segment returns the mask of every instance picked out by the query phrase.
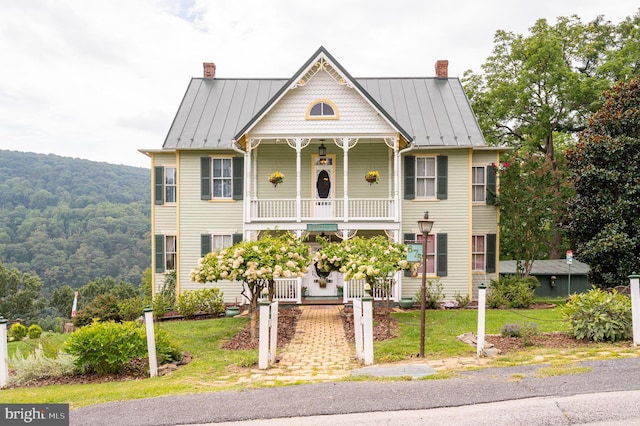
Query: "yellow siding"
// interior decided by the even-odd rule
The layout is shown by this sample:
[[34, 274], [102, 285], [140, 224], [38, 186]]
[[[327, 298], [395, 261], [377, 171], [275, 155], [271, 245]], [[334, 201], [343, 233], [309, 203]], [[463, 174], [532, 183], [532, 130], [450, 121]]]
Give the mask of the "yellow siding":
[[[429, 211], [430, 217], [434, 222], [432, 233], [446, 233], [448, 240], [448, 276], [438, 278], [443, 286], [447, 300], [453, 300], [456, 291], [463, 295], [468, 294], [470, 267], [470, 257], [469, 253], [470, 239], [469, 229], [470, 205], [470, 173], [468, 153], [467, 149], [454, 150], [429, 151], [429, 155], [448, 155], [448, 195], [446, 200], [408, 200], [402, 199], [402, 233], [419, 233], [417, 221], [423, 217], [424, 211]], [[403, 295], [408, 296], [413, 295], [419, 290], [422, 279], [403, 277]], [[415, 151], [411, 155], [420, 155]], [[427, 277], [435, 280], [439, 277]], [[403, 191], [400, 197], [404, 197]]]
[[[190, 277], [190, 272], [197, 264], [200, 257], [200, 235], [210, 233], [243, 233], [243, 200], [215, 201], [201, 200], [200, 189], [200, 158], [209, 154], [205, 152], [184, 152], [180, 153], [179, 178], [180, 185], [179, 198], [180, 207], [179, 228], [179, 275], [180, 290], [183, 291], [208, 287], [223, 287], [219, 284], [207, 285], [191, 282]], [[233, 156], [238, 154], [231, 151], [215, 155], [226, 156]], [[231, 302], [236, 299], [229, 294], [225, 301]]]

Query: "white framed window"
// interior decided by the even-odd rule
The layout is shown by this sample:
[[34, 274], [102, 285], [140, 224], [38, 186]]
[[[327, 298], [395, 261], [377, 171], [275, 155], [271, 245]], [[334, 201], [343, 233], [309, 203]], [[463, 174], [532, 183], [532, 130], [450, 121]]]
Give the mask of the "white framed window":
[[211, 252], [221, 249], [233, 246], [233, 238], [232, 234], [211, 234]]
[[486, 203], [486, 172], [484, 166], [473, 166], [472, 169], [472, 202], [477, 203]]
[[176, 252], [177, 254], [176, 236], [164, 235], [165, 245], [164, 255], [165, 263], [165, 271], [176, 270]]
[[416, 157], [416, 198], [436, 198], [436, 186], [437, 174], [436, 157]]
[[212, 158], [211, 165], [212, 163], [212, 199], [232, 199], [232, 158]]
[[486, 240], [485, 235], [472, 235], [472, 271], [483, 272], [485, 271], [486, 259]]
[[164, 167], [164, 203], [175, 203], [177, 198], [176, 199], [177, 190], [176, 167]]

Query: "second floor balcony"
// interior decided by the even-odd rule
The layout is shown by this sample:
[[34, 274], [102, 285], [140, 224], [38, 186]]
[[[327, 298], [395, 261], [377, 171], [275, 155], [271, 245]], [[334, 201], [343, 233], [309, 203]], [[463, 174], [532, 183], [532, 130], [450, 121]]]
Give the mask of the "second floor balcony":
[[352, 221], [398, 221], [397, 210], [397, 201], [391, 198], [368, 199], [360, 198], [350, 198], [346, 200], [342, 198], [328, 199], [295, 198], [289, 199], [284, 198], [278, 199], [250, 199], [250, 222], [276, 222], [280, 221], [295, 222], [329, 219], [347, 222]]

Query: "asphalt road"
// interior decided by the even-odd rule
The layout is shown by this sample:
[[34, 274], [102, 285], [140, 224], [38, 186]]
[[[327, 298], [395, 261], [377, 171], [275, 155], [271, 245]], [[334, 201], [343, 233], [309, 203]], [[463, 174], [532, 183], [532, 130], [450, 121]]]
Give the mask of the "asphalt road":
[[[165, 397], [103, 404], [74, 410], [70, 414], [70, 425], [119, 425], [123, 426], [204, 424], [239, 421], [250, 424], [252, 419], [279, 419], [275, 422], [254, 423], [263, 425], [274, 424], [336, 425], [343, 424], [497, 424], [501, 425], [582, 424], [640, 424], [640, 358], [582, 362], [581, 366], [592, 367], [592, 372], [539, 378], [535, 374], [542, 366], [495, 368], [465, 372], [455, 378], [443, 380], [421, 380], [390, 382], [365, 381], [328, 383]], [[288, 423], [281, 418], [290, 418]]]

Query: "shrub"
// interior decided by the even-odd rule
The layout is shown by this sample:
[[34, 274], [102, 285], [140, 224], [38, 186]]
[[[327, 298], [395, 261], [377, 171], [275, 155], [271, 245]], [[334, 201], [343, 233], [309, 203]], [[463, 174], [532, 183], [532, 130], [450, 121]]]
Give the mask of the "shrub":
[[27, 334], [27, 328], [23, 325], [19, 323], [14, 323], [10, 328], [10, 334], [14, 339], [18, 340], [22, 340]]
[[205, 313], [213, 315], [219, 315], [225, 311], [225, 307], [223, 299], [223, 294], [219, 288], [211, 288], [209, 289], [204, 289], [188, 291], [181, 294], [177, 304], [177, 309], [180, 314], [188, 317], [200, 313]]
[[152, 302], [152, 306], [154, 318], [160, 318], [164, 316], [164, 314], [175, 309], [175, 307], [171, 300], [171, 298], [162, 294], [156, 294]]
[[73, 375], [77, 373], [74, 356], [61, 352], [55, 353], [54, 356], [48, 356], [41, 343], [35, 350], [26, 357], [23, 357], [18, 347], [11, 359], [11, 363], [15, 371], [15, 375], [11, 378], [12, 382], [18, 385], [24, 385], [43, 378], [57, 377]]
[[[88, 326], [82, 328], [72, 334], [66, 344], [65, 351], [76, 357], [76, 366], [84, 371], [94, 371], [100, 375], [113, 374], [122, 370], [132, 359], [145, 358], [147, 354], [146, 333], [145, 326], [131, 322], [118, 323], [111, 322], [95, 322]], [[170, 343], [167, 333], [161, 330], [156, 330], [156, 346], [159, 363], [180, 359], [180, 352], [177, 347]]]
[[499, 281], [491, 280], [491, 290], [487, 297], [487, 305], [491, 308], [529, 308], [534, 301], [535, 297], [534, 289], [540, 285], [537, 278], [531, 276], [525, 277], [508, 276], [501, 278]]
[[[426, 309], [440, 309], [440, 303], [446, 296], [443, 290], [442, 284], [438, 281], [434, 282], [431, 280], [427, 280], [426, 285], [426, 290], [425, 294], [426, 302]], [[421, 303], [421, 297], [422, 291], [421, 287], [415, 294], [414, 299], [416, 302]]]
[[29, 339], [39, 339], [42, 334], [42, 329], [39, 325], [35, 324], [33, 324], [28, 328], [27, 333]]
[[84, 308], [77, 312], [74, 323], [78, 328], [92, 323], [96, 319], [99, 321], [121, 321], [120, 311], [118, 306], [119, 300], [114, 294], [109, 293], [105, 293], [97, 296]]
[[467, 306], [471, 302], [471, 298], [469, 294], [462, 296], [457, 290], [454, 296], [454, 300], [456, 301], [458, 308], [463, 308]]
[[123, 322], [124, 321], [134, 321], [143, 315], [144, 309], [144, 302], [141, 296], [131, 298], [118, 302], [118, 308], [119, 314]]
[[533, 344], [533, 337], [537, 336], [539, 333], [536, 323], [530, 323], [524, 322], [521, 324], [506, 324], [502, 326], [501, 335], [504, 337], [521, 338], [525, 346], [529, 346]]
[[598, 288], [594, 288], [588, 292], [580, 294], [573, 294], [564, 308], [563, 315], [569, 322], [572, 335], [577, 339], [591, 340], [596, 342], [624, 340], [632, 338], [632, 321], [631, 302], [629, 297], [614, 290], [610, 293]]

